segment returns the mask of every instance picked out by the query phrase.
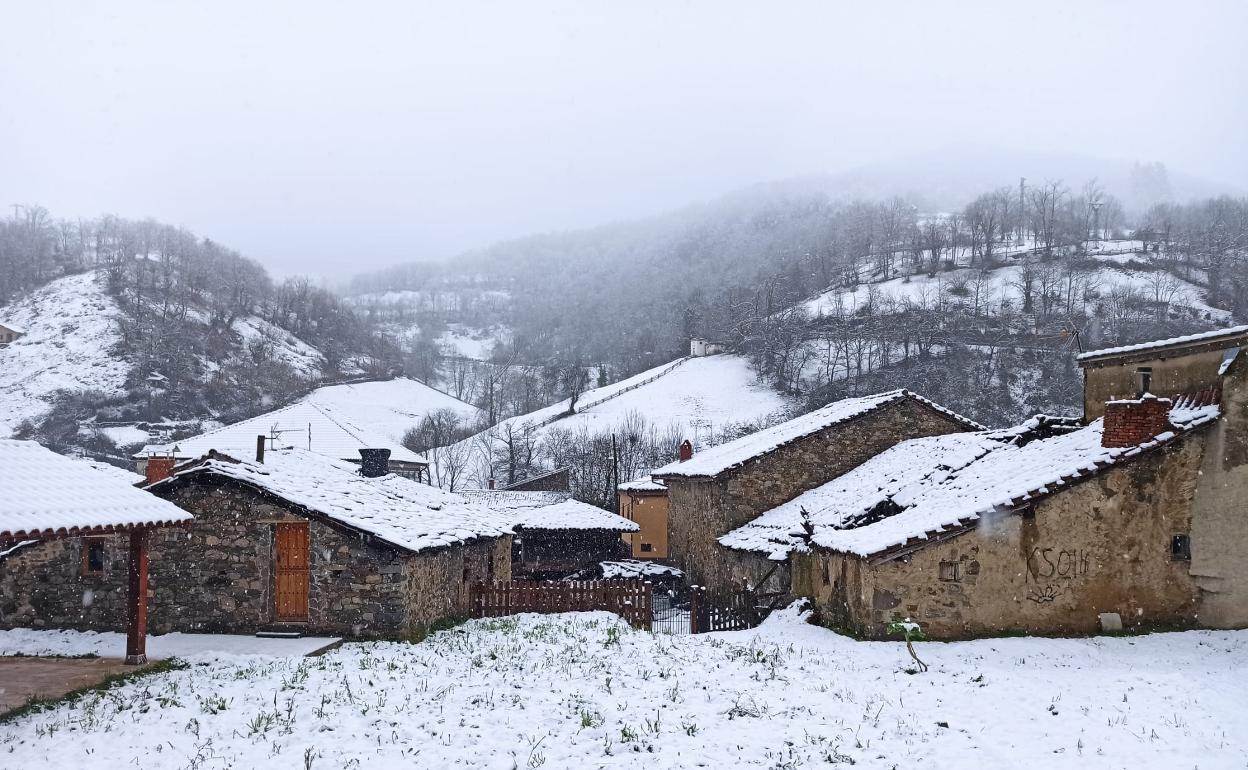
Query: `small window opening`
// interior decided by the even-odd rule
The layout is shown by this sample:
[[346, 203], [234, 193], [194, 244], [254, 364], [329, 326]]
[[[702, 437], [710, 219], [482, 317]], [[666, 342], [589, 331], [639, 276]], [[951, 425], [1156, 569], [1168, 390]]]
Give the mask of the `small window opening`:
[[1136, 369], [1136, 375], [1138, 392], [1137, 395], [1141, 395], [1151, 392], [1152, 382], [1152, 367], [1140, 367]]
[[942, 561], [939, 565], [939, 572], [938, 576], [941, 581], [952, 582], [959, 582], [961, 577], [960, 562], [954, 561]]
[[640, 547], [641, 552], [653, 552], [653, 544], [643, 542]]
[[84, 540], [83, 547], [82, 575], [99, 575], [103, 573], [105, 568], [105, 542], [101, 540]]
[[1175, 534], [1171, 540], [1171, 558], [1175, 561], [1191, 561], [1191, 553], [1190, 536], [1186, 534]]

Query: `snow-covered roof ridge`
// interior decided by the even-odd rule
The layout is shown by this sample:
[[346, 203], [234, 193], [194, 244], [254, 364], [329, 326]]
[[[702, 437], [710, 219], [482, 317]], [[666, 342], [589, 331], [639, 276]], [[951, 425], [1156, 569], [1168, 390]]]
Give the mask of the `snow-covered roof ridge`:
[[470, 490], [461, 494], [473, 501], [481, 503], [506, 516], [507, 520], [516, 528], [534, 530], [602, 529], [620, 532], [639, 531], [639, 525], [610, 511], [571, 498], [571, 493], [548, 491]]
[[248, 457], [254, 454], [257, 435], [271, 436], [275, 428], [277, 433], [273, 448], [304, 448], [339, 460], [356, 460], [360, 448], [390, 448], [392, 461], [422, 464], [427, 462], [424, 457], [408, 449], [390, 438], [365, 429], [351, 421], [337, 409], [321, 403], [300, 401], [272, 411], [191, 437], [163, 444], [146, 446], [133, 456], [139, 459], [154, 454], [174, 453], [178, 458], [188, 459], [203, 456], [214, 450], [233, 456]]
[[712, 477], [741, 466], [751, 460], [835, 425], [855, 419], [889, 404], [908, 399], [913, 400], [948, 416], [975, 430], [984, 430], [983, 426], [907, 389], [898, 389], [873, 395], [843, 399], [782, 423], [702, 451], [688, 461], [671, 463], [652, 472], [653, 477]]
[[363, 477], [355, 464], [301, 449], [283, 449], [267, 452], [263, 463], [237, 460], [216, 453], [175, 468], [171, 477], [146, 487], [156, 492], [195, 478], [213, 476], [234, 481], [373, 536], [393, 546], [416, 552], [509, 534], [511, 530], [506, 516], [459, 495], [391, 474], [376, 478]]
[[1112, 356], [1182, 345], [1215, 342], [1223, 338], [1229, 339], [1241, 336], [1248, 337], [1248, 324], [1232, 327], [1187, 335], [1129, 345], [1107, 348], [1085, 352], [1078, 355], [1075, 359], [1080, 362]]
[[24, 334], [26, 333], [24, 328], [6, 320], [0, 318], [0, 325], [8, 329], [13, 332], [20, 334]]
[[666, 484], [661, 480], [646, 475], [635, 479], [622, 483], [617, 486], [617, 491], [634, 492], [667, 492]]
[[95, 469], [88, 464], [54, 453], [35, 442], [0, 439], [0, 464], [5, 470], [0, 476], [0, 540], [123, 530], [143, 526], [165, 526], [188, 523], [193, 516], [177, 506], [135, 487], [124, 478]]
[[974, 524], [982, 515], [999, 510], [1013, 510], [1171, 442], [1218, 418], [1217, 404], [1171, 409], [1170, 417], [1175, 428], [1133, 447], [1103, 448], [1101, 419], [1077, 430], [1061, 424], [1043, 424], [1011, 430], [956, 434], [916, 439], [901, 443], [835, 480], [797, 497], [719, 539], [727, 547], [764, 553], [774, 559], [784, 559], [792, 551], [808, 550], [812, 546], [868, 558], [904, 546], [930, 542]]

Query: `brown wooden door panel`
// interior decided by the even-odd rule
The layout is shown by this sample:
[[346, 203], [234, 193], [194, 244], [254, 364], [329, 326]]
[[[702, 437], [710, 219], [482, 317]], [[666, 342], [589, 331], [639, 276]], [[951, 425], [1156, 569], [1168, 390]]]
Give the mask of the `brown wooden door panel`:
[[309, 573], [309, 531], [307, 522], [277, 524], [275, 532], [276, 567], [275, 616], [278, 620], [295, 621], [305, 621], [308, 615]]

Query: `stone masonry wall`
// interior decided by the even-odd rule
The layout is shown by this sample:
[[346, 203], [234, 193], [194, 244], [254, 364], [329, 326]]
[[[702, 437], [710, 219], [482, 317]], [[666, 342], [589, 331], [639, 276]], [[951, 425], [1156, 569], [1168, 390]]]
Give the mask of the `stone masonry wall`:
[[833, 426], [753, 460], [741, 467], [710, 480], [668, 478], [670, 552], [672, 560], [689, 574], [691, 581], [719, 591], [739, 586], [742, 579], [756, 581], [772, 566], [764, 557], [738, 553], [729, 558], [716, 539], [797, 495], [834, 479], [905, 439], [965, 431], [966, 425], [908, 398], [843, 424]]
[[1189, 562], [1171, 560], [1171, 537], [1192, 531], [1191, 504], [1196, 487], [1205, 436], [1197, 435], [1037, 502], [1033, 515], [1004, 514], [997, 520], [982, 520], [975, 531], [928, 546], [905, 557], [874, 565], [856, 557], [822, 552], [793, 556], [793, 592], [813, 597], [826, 622], [880, 638], [891, 620], [911, 618], [932, 638], [963, 638], [1020, 631], [1032, 634], [1083, 634], [1097, 631], [1099, 612], [1119, 613], [1126, 627], [1184, 627], [1196, 624], [1199, 614], [1199, 592], [1189, 572]]
[[1210, 432], [1193, 509], [1192, 552], [1191, 572], [1201, 591], [1200, 618], [1202, 625], [1220, 628], [1248, 628], [1248, 474], [1248, 357], [1241, 353], [1222, 379], [1222, 416]]

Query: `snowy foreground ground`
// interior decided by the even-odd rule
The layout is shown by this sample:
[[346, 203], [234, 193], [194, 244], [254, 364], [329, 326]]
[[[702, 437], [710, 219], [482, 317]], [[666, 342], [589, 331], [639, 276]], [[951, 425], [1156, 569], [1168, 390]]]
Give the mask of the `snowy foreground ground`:
[[416, 644], [352, 644], [315, 658], [190, 658], [191, 668], [154, 676], [0, 726], [0, 767], [283, 768], [383, 768], [812, 767], [839, 763], [870, 767], [985, 768], [1022, 767], [1215, 768], [1248, 766], [1248, 709], [1244, 709], [1248, 632], [1205, 632], [1081, 640], [1004, 639], [918, 646], [932, 670], [911, 675], [903, 644], [855, 642], [801, 622], [795, 612], [784, 612], [755, 631], [675, 637], [633, 631], [609, 614], [576, 614], [477, 621]]

